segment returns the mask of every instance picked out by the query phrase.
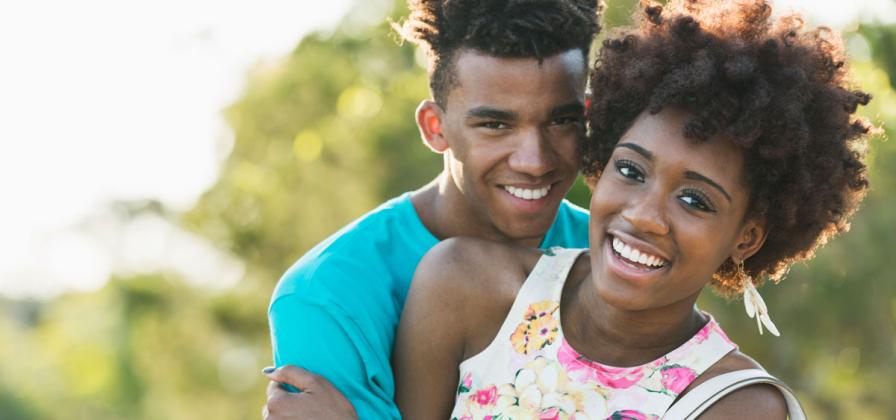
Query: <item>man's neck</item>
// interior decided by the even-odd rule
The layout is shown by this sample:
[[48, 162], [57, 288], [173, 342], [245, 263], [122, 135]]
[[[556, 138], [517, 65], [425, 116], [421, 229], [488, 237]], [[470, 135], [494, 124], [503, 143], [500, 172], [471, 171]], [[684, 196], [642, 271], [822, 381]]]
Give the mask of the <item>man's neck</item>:
[[466, 236], [518, 244], [530, 247], [538, 247], [541, 243], [544, 237], [530, 238], [511, 238], [499, 231], [491, 222], [480, 217], [468, 204], [449, 176], [443, 172], [431, 182], [412, 193], [411, 201], [423, 225], [437, 238], [441, 240], [451, 237], [460, 236]]

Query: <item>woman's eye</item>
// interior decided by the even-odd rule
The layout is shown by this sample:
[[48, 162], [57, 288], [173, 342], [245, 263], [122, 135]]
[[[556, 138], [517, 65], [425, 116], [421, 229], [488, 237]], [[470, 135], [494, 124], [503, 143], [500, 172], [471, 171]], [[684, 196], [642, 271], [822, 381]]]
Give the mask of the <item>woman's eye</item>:
[[698, 210], [706, 212], [715, 212], [715, 210], [712, 206], [708, 199], [702, 194], [698, 192], [691, 191], [687, 191], [682, 194], [678, 198], [687, 205]]
[[625, 160], [620, 160], [615, 163], [617, 170], [623, 177], [634, 180], [639, 182], [643, 182], [644, 178], [643, 173], [633, 162]]

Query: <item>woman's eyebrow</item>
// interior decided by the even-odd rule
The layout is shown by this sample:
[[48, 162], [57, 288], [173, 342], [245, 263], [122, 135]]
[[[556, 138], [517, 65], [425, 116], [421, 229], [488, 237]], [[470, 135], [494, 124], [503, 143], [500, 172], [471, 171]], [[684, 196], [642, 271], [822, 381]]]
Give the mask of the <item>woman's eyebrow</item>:
[[720, 185], [709, 178], [697, 172], [691, 171], [685, 171], [685, 178], [704, 182], [720, 191], [728, 200], [730, 203], [732, 200], [730, 194]]
[[620, 143], [615, 147], [622, 147], [630, 149], [642, 155], [649, 160], [652, 160], [653, 156], [653, 153], [638, 145], [631, 143]]

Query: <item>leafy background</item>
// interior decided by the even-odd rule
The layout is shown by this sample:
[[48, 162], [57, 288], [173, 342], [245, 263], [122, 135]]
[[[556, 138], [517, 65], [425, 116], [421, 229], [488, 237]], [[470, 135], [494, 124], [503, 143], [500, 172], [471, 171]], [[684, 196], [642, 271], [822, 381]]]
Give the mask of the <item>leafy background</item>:
[[[438, 173], [442, 161], [421, 145], [412, 116], [417, 103], [428, 94], [422, 58], [410, 45], [399, 45], [386, 24], [368, 25], [370, 9], [359, 7], [334, 28], [305, 36], [290, 55], [276, 62], [259, 63], [247, 76], [244, 94], [224, 112], [236, 137], [217, 181], [189, 212], [175, 213], [154, 201], [118, 203], [108, 213], [123, 224], [149, 216], [164, 219], [200, 236], [237, 259], [245, 267], [239, 282], [228, 288], [207, 288], [185, 281], [179, 272], [118, 273], [98, 292], [66, 294], [49, 300], [0, 300], [0, 419], [258, 419], [266, 383], [259, 370], [271, 361], [265, 309], [278, 276], [313, 244], [384, 200], [423, 184]], [[853, 223], [852, 231], [825, 247], [810, 264], [796, 266], [783, 284], [761, 290], [784, 337], [759, 336], [737, 301], [729, 303], [707, 292], [699, 303], [716, 316], [740, 347], [796, 388], [811, 418], [887, 418], [896, 411], [896, 334], [896, 286], [888, 272], [896, 242], [896, 146], [889, 139], [896, 124], [896, 94], [892, 77], [896, 72], [896, 27], [861, 23], [846, 30], [856, 84], [875, 94], [875, 100], [860, 112], [888, 130], [873, 142], [869, 157], [873, 189]], [[605, 18], [607, 27], [627, 24], [634, 0], [610, 0]], [[573, 201], [587, 206], [588, 192], [580, 182], [569, 195]], [[396, 21], [407, 13], [403, 0], [395, 0], [388, 17]]]

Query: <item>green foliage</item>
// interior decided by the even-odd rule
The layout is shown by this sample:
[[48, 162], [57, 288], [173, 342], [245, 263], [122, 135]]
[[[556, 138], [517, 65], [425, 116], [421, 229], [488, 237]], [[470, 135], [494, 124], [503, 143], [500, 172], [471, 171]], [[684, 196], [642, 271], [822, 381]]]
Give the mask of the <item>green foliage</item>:
[[781, 377], [795, 388], [806, 406], [810, 418], [833, 419], [852, 417], [888, 419], [888, 413], [896, 412], [896, 402], [892, 398], [896, 385], [896, 360], [893, 355], [896, 341], [896, 288], [889, 273], [892, 251], [896, 245], [896, 216], [893, 211], [896, 206], [896, 144], [889, 140], [896, 125], [896, 92], [887, 73], [872, 62], [854, 61], [852, 67], [854, 82], [864, 90], [874, 94], [875, 99], [859, 113], [888, 130], [872, 139], [869, 157], [871, 191], [853, 221], [851, 230], [821, 249], [812, 261], [794, 267], [786, 279], [776, 286], [768, 284], [760, 289], [782, 334], [781, 338], [759, 336], [754, 321], [746, 318], [741, 300], [725, 303], [716, 297], [702, 296], [701, 305], [715, 315], [743, 351], [753, 356], [771, 372]]
[[279, 63], [259, 65], [250, 75], [244, 96], [228, 109], [227, 116], [235, 132], [234, 147], [217, 183], [185, 218], [185, 223], [217, 243], [222, 244], [260, 270], [268, 281], [311, 246], [346, 222], [372, 208], [383, 199], [416, 187], [439, 172], [441, 159], [421, 146], [414, 122], [414, 109], [428, 94], [425, 72], [416, 64], [414, 50], [408, 45], [400, 48], [385, 23], [368, 31], [363, 38], [336, 33], [329, 37], [317, 33], [305, 38], [291, 55]]
[[[418, 187], [434, 177], [441, 168], [441, 158], [421, 145], [413, 117], [416, 105], [428, 95], [425, 71], [411, 45], [398, 46], [386, 23], [371, 27], [360, 24], [357, 14], [370, 12], [361, 6], [334, 31], [306, 36], [291, 54], [279, 61], [259, 63], [247, 77], [245, 93], [225, 112], [234, 133], [231, 153], [223, 165], [219, 180], [179, 222], [242, 259], [247, 269], [244, 279], [236, 286], [221, 293], [198, 289], [167, 273], [115, 276], [100, 292], [62, 296], [49, 302], [0, 302], [0, 419], [258, 419], [266, 383], [258, 371], [271, 361], [265, 309], [277, 278], [293, 261], [320, 240], [387, 198]], [[873, 142], [870, 154], [872, 191], [848, 233], [820, 251], [815, 261], [796, 267], [782, 284], [760, 289], [784, 337], [758, 336], [755, 323], [746, 318], [740, 301], [728, 302], [707, 294], [700, 305], [714, 314], [742, 349], [795, 387], [813, 418], [883, 418], [895, 411], [896, 286], [887, 274], [896, 231], [896, 145], [882, 137]], [[857, 83], [876, 97], [863, 113], [888, 129], [896, 125], [896, 96], [890, 76], [896, 71], [893, 27], [862, 25], [858, 32], [868, 42], [873, 60], [853, 62]], [[628, 23], [635, 0], [609, 1], [605, 23], [610, 27]], [[569, 198], [587, 207], [590, 191], [578, 182]], [[392, 20], [406, 14], [404, 1], [394, 0]]]

